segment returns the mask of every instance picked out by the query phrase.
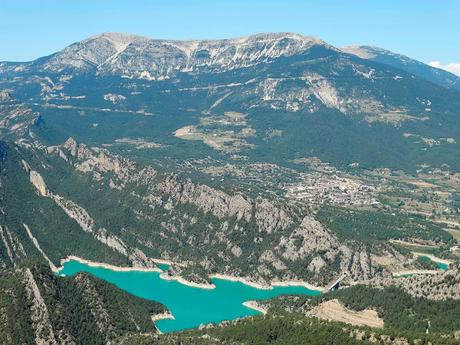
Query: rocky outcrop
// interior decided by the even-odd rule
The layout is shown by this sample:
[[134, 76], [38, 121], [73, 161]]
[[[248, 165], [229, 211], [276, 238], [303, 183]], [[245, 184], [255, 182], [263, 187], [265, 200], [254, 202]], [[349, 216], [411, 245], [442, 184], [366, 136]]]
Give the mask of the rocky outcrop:
[[255, 204], [255, 220], [260, 230], [269, 233], [269, 234], [280, 229], [287, 229], [293, 222], [293, 220], [286, 209], [276, 206], [271, 202], [266, 199], [257, 198]]
[[104, 95], [104, 100], [112, 102], [114, 105], [117, 104], [124, 102], [126, 99], [126, 97], [122, 95], [114, 94], [110, 93]]
[[318, 256], [314, 257], [307, 267], [308, 270], [314, 273], [319, 273], [327, 264], [324, 259], [321, 258], [321, 256]]
[[[130, 195], [148, 208], [143, 210], [133, 209], [138, 218], [152, 223], [159, 230], [147, 239], [144, 233], [136, 229], [124, 230], [119, 228], [125, 237], [132, 233], [140, 244], [155, 251], [161, 251], [163, 256], [181, 262], [192, 262], [204, 272], [212, 272], [217, 269], [222, 273], [235, 275], [244, 274], [230, 262], [237, 260], [250, 260], [252, 271], [248, 278], [265, 283], [272, 279], [306, 279], [310, 277], [325, 284], [338, 273], [347, 273], [348, 278], [356, 281], [368, 279], [378, 272], [367, 249], [362, 249], [354, 243], [342, 243], [310, 213], [296, 206], [261, 197], [249, 198], [240, 192], [229, 193], [203, 184], [198, 184], [174, 174], [162, 175], [150, 167], [141, 167], [134, 161], [112, 154], [108, 150], [88, 147], [70, 138], [62, 145], [48, 149], [47, 153], [60, 157], [79, 173], [92, 175], [95, 184], [100, 184], [121, 192], [130, 191]], [[143, 250], [127, 245], [127, 238], [116, 235], [108, 228], [99, 228], [86, 210], [69, 200], [53, 194], [54, 201], [87, 232], [103, 243], [129, 259], [134, 265], [143, 267], [153, 265]], [[186, 258], [182, 257], [186, 247], [206, 243], [220, 248], [215, 257], [203, 257], [201, 253], [187, 250]], [[160, 244], [165, 240], [172, 242], [180, 250], [172, 253]], [[209, 219], [202, 224], [205, 234], [197, 234], [193, 228], [205, 219]], [[301, 277], [298, 271], [299, 263], [305, 267]], [[216, 220], [202, 215], [212, 215]], [[158, 218], [158, 213], [167, 218]], [[255, 233], [245, 229], [255, 229]], [[151, 215], [148, 209], [155, 210]]]
[[0, 101], [0, 129], [5, 129], [20, 136], [23, 136], [27, 134], [31, 126], [38, 124], [42, 121], [39, 113], [33, 111], [27, 107], [23, 104], [15, 102]]
[[2, 260], [0, 257], [0, 267], [5, 268], [11, 266], [16, 266], [16, 264], [27, 256], [22, 244], [19, 239], [15, 232], [10, 231], [7, 226], [0, 226], [0, 247], [4, 247], [1, 250], [5, 253], [7, 257]]
[[11, 100], [11, 96], [9, 92], [7, 91], [0, 91], [0, 102], [5, 102]]
[[57, 269], [56, 267], [46, 254], [41, 248], [37, 240], [33, 235], [29, 227], [25, 224], [23, 224], [29, 238], [37, 250], [43, 257], [48, 263], [52, 271], [56, 273]]
[[31, 304], [31, 319], [34, 327], [35, 335], [35, 344], [40, 345], [57, 345], [57, 343], [53, 328], [51, 324], [47, 306], [42, 296], [38, 286], [30, 269], [28, 268], [23, 270], [23, 282], [26, 288], [28, 298]]
[[376, 273], [376, 268], [371, 259], [369, 253], [365, 250], [350, 249], [355, 247], [357, 243], [351, 243], [347, 244], [339, 242], [335, 235], [333, 234], [319, 222], [310, 216], [304, 217], [300, 226], [296, 228], [287, 236], [282, 236], [276, 248], [277, 252], [286, 260], [294, 262], [308, 258], [312, 258], [308, 264], [307, 269], [319, 277], [322, 276], [323, 270], [328, 268], [333, 262], [338, 260], [340, 264], [340, 268], [337, 272], [345, 273], [354, 280], [363, 280], [368, 279]]
[[74, 158], [70, 163], [73, 164], [76, 170], [82, 172], [91, 172], [96, 180], [100, 178], [100, 174], [110, 172], [120, 179], [122, 182], [127, 180], [134, 168], [135, 164], [131, 160], [115, 155], [111, 155], [107, 150], [95, 147], [93, 148], [89, 148], [83, 144], [78, 144], [73, 138], [69, 138], [60, 148], [67, 152], [70, 156]]
[[42, 196], [47, 196], [49, 195], [49, 191], [47, 186], [42, 176], [36, 171], [31, 169], [29, 165], [26, 161], [22, 160], [22, 164], [24, 169], [29, 175], [29, 179], [32, 185], [37, 189], [38, 193]]
[[242, 196], [238, 194], [231, 196], [223, 192], [204, 185], [198, 185], [193, 183], [189, 180], [183, 181], [176, 175], [171, 175], [166, 178], [162, 184], [157, 187], [159, 191], [170, 195], [176, 202], [184, 204], [189, 203], [197, 206], [202, 212], [207, 213], [209, 212], [219, 218], [229, 218], [234, 216], [239, 220], [243, 219], [250, 222], [251, 217], [252, 207], [251, 203]]
[[412, 276], [392, 278], [393, 277], [379, 278], [375, 278], [367, 281], [366, 283], [375, 286], [386, 287], [384, 286], [394, 285], [400, 287], [408, 293], [415, 297], [425, 298], [433, 300], [442, 300], [453, 299], [460, 300], [460, 267], [458, 264], [452, 266], [447, 270], [433, 275], [431, 274], [417, 274]]
[[283, 236], [280, 239], [277, 249], [285, 260], [296, 261], [302, 258], [310, 256], [317, 252], [321, 252], [325, 253], [324, 256], [328, 261], [333, 261], [340, 249], [340, 245], [337, 239], [320, 223], [310, 216], [305, 216], [299, 227], [293, 230], [288, 237]]
[[68, 216], [76, 221], [83, 231], [90, 233], [93, 233], [94, 229], [94, 220], [90, 216], [87, 211], [72, 201], [64, 198], [58, 195], [53, 195], [52, 197], [56, 204], [61, 207]]
[[294, 222], [287, 209], [276, 205], [264, 198], [259, 198], [252, 200], [240, 194], [230, 195], [220, 190], [215, 189], [205, 185], [195, 184], [190, 180], [182, 180], [176, 175], [169, 175], [158, 187], [158, 191], [165, 193], [171, 197], [176, 202], [182, 204], [190, 203], [196, 206], [204, 213], [211, 213], [215, 216], [220, 219], [236, 217], [237, 221], [256, 222], [260, 232], [271, 233], [280, 230], [287, 229]]
[[41, 196], [47, 196], [49, 195], [49, 191], [47, 187], [43, 178], [37, 171], [31, 170], [30, 173], [30, 181], [37, 190]]
[[[162, 176], [150, 167], [140, 168], [135, 162], [112, 154], [104, 149], [90, 148], [70, 138], [66, 143], [52, 151], [60, 157], [60, 150], [68, 159], [67, 163], [80, 173], [91, 174], [97, 183], [105, 181], [108, 187], [122, 191], [126, 188], [132, 189], [132, 195], [151, 208], [169, 214], [168, 219], [161, 220], [158, 225], [161, 238], [171, 240], [181, 248], [193, 244], [197, 239], [196, 234], [187, 232], [205, 214], [209, 214], [217, 218], [222, 224], [217, 231], [206, 230], [205, 243], [222, 246], [223, 251], [219, 252], [217, 257], [203, 259], [198, 252], [194, 254], [195, 264], [202, 263], [203, 269], [209, 272], [219, 267], [219, 273], [240, 274], [237, 267], [229, 264], [222, 269], [222, 262], [251, 257], [254, 268], [250, 277], [253, 281], [266, 282], [272, 278], [301, 279], [294, 268], [301, 262], [312, 276], [326, 284], [331, 277], [341, 272], [347, 273], [351, 280], [369, 279], [376, 271], [367, 251], [351, 249], [355, 244], [340, 243], [334, 235], [311, 215], [304, 215], [303, 211], [291, 205], [282, 204], [262, 197], [251, 199], [240, 193], [230, 194], [218, 189], [202, 184], [198, 184], [174, 174]], [[86, 212], [69, 201], [64, 202], [60, 197], [55, 196], [56, 200], [69, 216], [75, 219], [85, 231], [91, 232], [97, 240], [109, 246], [128, 258], [136, 265], [142, 266], [149, 265], [150, 261], [145, 253], [135, 248], [129, 248], [121, 238], [113, 235], [109, 229], [97, 229], [92, 219]], [[156, 242], [148, 239], [139, 241], [144, 245], [155, 250], [163, 247]], [[172, 253], [163, 250], [163, 255], [181, 262], [185, 262], [179, 253]], [[155, 222], [148, 212], [135, 210], [139, 218]], [[256, 229], [260, 236], [255, 237], [244, 234], [247, 227]], [[251, 251], [245, 251], [244, 240], [253, 243]], [[184, 209], [180, 205], [191, 205], [198, 211], [191, 214], [188, 208]], [[205, 229], [212, 229], [216, 223], [202, 224]], [[263, 241], [268, 235], [273, 243], [268, 245]], [[331, 267], [340, 266], [332, 272]], [[137, 186], [141, 192], [137, 194]], [[216, 261], [223, 261], [218, 265]]]
[[[97, 227], [95, 221], [85, 209], [76, 203], [61, 196], [50, 192], [43, 178], [37, 171], [33, 170], [25, 160], [21, 160], [22, 167], [29, 175], [31, 184], [35, 187], [41, 196], [48, 197], [54, 201], [65, 213], [79, 225], [82, 230], [92, 235], [95, 239], [113, 249], [129, 259], [133, 265], [141, 267], [154, 267], [154, 263], [147, 257], [143, 251], [138, 248], [127, 246], [122, 239], [115, 235], [110, 233], [107, 229]], [[73, 139], [69, 139], [64, 146], [69, 152], [70, 156], [76, 156], [81, 155], [84, 159], [88, 158], [89, 153], [94, 152], [83, 146], [78, 146]], [[117, 170], [117, 164], [121, 164], [119, 160], [113, 160], [104, 153], [102, 161], [96, 162], [97, 166], [101, 169], [122, 175], [122, 169]], [[42, 255], [49, 264], [52, 269], [56, 270], [55, 266], [43, 251], [27, 225], [23, 224], [30, 239], [36, 248]], [[12, 261], [13, 255], [9, 246], [6, 246], [7, 254], [8, 252]], [[47, 148], [46, 153], [53, 153], [56, 148], [51, 149]]]
[[85, 232], [92, 234], [94, 238], [118, 252], [129, 259], [134, 266], [143, 267], [154, 267], [154, 263], [138, 248], [131, 248], [124, 243], [121, 239], [114, 235], [109, 233], [106, 228], [96, 228], [94, 220], [85, 209], [74, 202], [66, 199], [58, 195], [52, 195], [53, 200], [59, 205], [70, 218], [74, 219]]

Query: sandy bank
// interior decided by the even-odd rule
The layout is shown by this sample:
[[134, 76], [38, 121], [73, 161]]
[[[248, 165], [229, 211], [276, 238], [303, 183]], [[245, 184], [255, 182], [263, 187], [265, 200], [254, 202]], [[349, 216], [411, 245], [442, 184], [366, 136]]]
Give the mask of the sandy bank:
[[255, 310], [265, 315], [266, 313], [267, 315], [267, 310], [258, 304], [257, 301], [247, 301], [243, 303], [242, 304], [246, 307]]
[[212, 279], [219, 279], [237, 282], [239, 282], [257, 289], [267, 290], [272, 289], [272, 287], [268, 285], [263, 285], [258, 283], [252, 282], [244, 278], [238, 277], [222, 274], [214, 274], [209, 276], [211, 280]]
[[[168, 311], [166, 311], [160, 314], [156, 314], [151, 316], [151, 319], [153, 322], [155, 324], [155, 322], [161, 320], [170, 319], [174, 320], [176, 318]], [[155, 325], [155, 328], [156, 328], [159, 334], [163, 334], [162, 333], [159, 328]]]
[[138, 266], [126, 267], [122, 267], [104, 263], [90, 261], [76, 256], [68, 256], [68, 257], [60, 261], [60, 266], [57, 270], [58, 273], [62, 268], [65, 263], [72, 260], [85, 264], [92, 267], [99, 267], [109, 269], [115, 271], [133, 271], [156, 272], [162, 272], [162, 270], [156, 267], [149, 268]]
[[451, 261], [450, 260], [442, 259], [431, 254], [422, 253], [418, 252], [413, 252], [414, 256], [419, 257], [423, 257], [421, 256], [427, 257], [431, 260], [435, 262], [438, 262], [443, 264], [450, 265], [451, 263]]
[[323, 287], [315, 286], [306, 282], [300, 281], [273, 282], [270, 285], [257, 283], [250, 281], [244, 278], [221, 274], [214, 274], [209, 277], [212, 279], [220, 279], [239, 282], [257, 289], [268, 290], [272, 289], [275, 287], [284, 287], [297, 286], [304, 287], [311, 290], [323, 291]]
[[206, 289], [213, 289], [217, 287], [213, 284], [201, 283], [197, 283], [189, 281], [180, 276], [171, 276], [164, 272], [160, 274], [160, 278], [166, 280], [176, 281], [184, 285], [186, 285], [192, 287]]
[[155, 322], [159, 320], [167, 319], [171, 319], [173, 320], [176, 318], [168, 311], [166, 311], [160, 314], [156, 314], [151, 316], [152, 321]]

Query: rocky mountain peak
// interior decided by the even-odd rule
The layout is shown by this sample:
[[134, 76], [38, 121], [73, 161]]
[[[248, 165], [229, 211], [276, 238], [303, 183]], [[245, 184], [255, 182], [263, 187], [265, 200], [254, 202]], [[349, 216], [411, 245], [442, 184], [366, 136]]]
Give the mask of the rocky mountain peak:
[[94, 35], [84, 41], [95, 40], [100, 40], [104, 39], [109, 41], [113, 43], [115, 45], [125, 45], [138, 41], [145, 41], [149, 40], [149, 38], [138, 35], [134, 35], [126, 33], [114, 32], [107, 32], [95, 35]]
[[321, 45], [326, 46], [330, 49], [335, 49], [319, 39], [294, 33], [266, 33], [237, 38], [209, 40], [173, 40], [155, 39], [120, 33], [103, 33], [72, 44], [61, 51], [46, 58], [37, 60], [33, 65], [54, 72], [62, 72], [67, 70], [86, 71], [94, 71], [98, 74], [120, 75], [132, 78], [159, 79], [168, 78], [178, 72], [194, 72], [198, 70], [209, 69], [220, 71], [249, 66], [259, 63], [269, 61], [284, 56], [290, 56], [303, 53], [315, 45]]
[[76, 141], [73, 137], [71, 137], [63, 144], [63, 148], [64, 148], [70, 151], [73, 156], [74, 156], [76, 151], [78, 147], [77, 147], [78, 145]]
[[[229, 39], [228, 40], [236, 43], [249, 42], [260, 41], [258, 42], [265, 41], [274, 41], [281, 40], [285, 39], [285, 40], [289, 39], [294, 41], [305, 42], [313, 42], [319, 44], [326, 44], [325, 42], [317, 38], [310, 36], [302, 35], [297, 33], [287, 32], [273, 32], [271, 33], [260, 33], [247, 36], [237, 38]], [[221, 41], [226, 41], [224, 40], [213, 40], [218, 42]]]
[[43, 69], [58, 72], [67, 69], [82, 69], [84, 70], [94, 68], [102, 64], [108, 59], [121, 52], [131, 43], [145, 41], [146, 39], [140, 36], [117, 33], [103, 33], [72, 44], [69, 46], [45, 59]]

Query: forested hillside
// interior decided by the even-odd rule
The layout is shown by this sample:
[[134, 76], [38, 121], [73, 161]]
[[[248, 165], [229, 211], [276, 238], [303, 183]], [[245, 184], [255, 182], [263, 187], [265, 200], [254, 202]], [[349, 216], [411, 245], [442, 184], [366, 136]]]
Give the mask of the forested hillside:
[[151, 316], [162, 313], [166, 310], [161, 304], [154, 302], [140, 299], [124, 292], [114, 286], [85, 274], [81, 274], [71, 278], [57, 277], [45, 266], [30, 262], [5, 271], [0, 271], [0, 337], [1, 343], [6, 345], [29, 344], [105, 344], [125, 334], [155, 332], [155, 328]]

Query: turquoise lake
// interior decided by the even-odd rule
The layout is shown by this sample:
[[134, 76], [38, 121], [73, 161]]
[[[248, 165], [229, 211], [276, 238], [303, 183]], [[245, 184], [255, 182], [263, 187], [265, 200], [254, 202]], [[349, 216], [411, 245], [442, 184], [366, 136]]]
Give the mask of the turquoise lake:
[[435, 262], [437, 265], [439, 269], [443, 270], [447, 270], [449, 267], [449, 265], [445, 263], [435, 261]]
[[[201, 324], [213, 323], [225, 320], [232, 320], [243, 317], [256, 315], [260, 313], [241, 304], [250, 300], [262, 300], [286, 294], [319, 295], [319, 291], [311, 290], [301, 286], [277, 287], [267, 290], [259, 289], [237, 282], [221, 279], [212, 279], [216, 289], [204, 289], [192, 287], [173, 281], [161, 279], [159, 272], [127, 271], [116, 271], [105, 268], [89, 266], [78, 261], [71, 260], [65, 263], [58, 273], [71, 276], [81, 272], [86, 272], [113, 284], [126, 291], [139, 297], [159, 302], [166, 306], [176, 319], [159, 320], [155, 323], [158, 329], [164, 333], [172, 332], [197, 327]], [[162, 269], [167, 268], [163, 265]]]
[[434, 260], [431, 258], [427, 256], [420, 256], [422, 257], [430, 260], [435, 263], [440, 270], [447, 270], [449, 267], [449, 265], [445, 263]]

